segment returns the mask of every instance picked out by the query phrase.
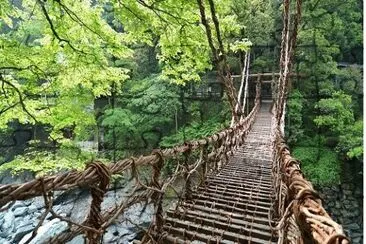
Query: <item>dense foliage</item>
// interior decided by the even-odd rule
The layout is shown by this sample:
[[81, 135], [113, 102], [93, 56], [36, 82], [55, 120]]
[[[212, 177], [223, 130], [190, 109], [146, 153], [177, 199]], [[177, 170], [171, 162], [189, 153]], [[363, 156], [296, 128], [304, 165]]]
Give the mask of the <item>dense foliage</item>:
[[[270, 72], [278, 70], [279, 50], [282, 23], [281, 14], [282, 6], [278, 1], [252, 0], [209, 0], [205, 1], [165, 0], [90, 1], [56, 0], [47, 1], [35, 0], [4, 1], [0, 2], [0, 135], [1, 169], [27, 170], [43, 173], [70, 168], [80, 168], [89, 160], [96, 158], [108, 161], [147, 152], [156, 147], [168, 147], [188, 140], [206, 136], [228, 125], [230, 118], [229, 96], [223, 92], [224, 86], [219, 84], [219, 90], [212, 91], [217, 78], [214, 71], [222, 72], [226, 61], [233, 73], [240, 74], [243, 67], [244, 53], [251, 46], [250, 72]], [[305, 174], [319, 184], [329, 184], [339, 181], [342, 164], [361, 162], [363, 154], [362, 135], [363, 118], [362, 113], [362, 74], [357, 64], [362, 64], [362, 1], [327, 1], [310, 0], [303, 3], [303, 16], [296, 53], [294, 70], [300, 77], [293, 78], [287, 106], [286, 135], [295, 155], [302, 161]], [[202, 22], [202, 6], [206, 13], [207, 23]], [[201, 92], [198, 98], [193, 91]], [[201, 79], [206, 74], [210, 79]]]
[[362, 19], [361, 2], [356, 0], [350, 1], [314, 1], [304, 2], [302, 27], [299, 34], [299, 43], [296, 54], [297, 72], [303, 74], [303, 78], [294, 81], [293, 85], [296, 89], [292, 90], [288, 106], [288, 130], [295, 155], [303, 162], [305, 172], [319, 184], [328, 184], [338, 182], [341, 177], [341, 168], [348, 163], [357, 163], [361, 161], [363, 155], [362, 132], [363, 119], [362, 114], [362, 82], [361, 68], [357, 65], [362, 64], [362, 30], [361, 23]]

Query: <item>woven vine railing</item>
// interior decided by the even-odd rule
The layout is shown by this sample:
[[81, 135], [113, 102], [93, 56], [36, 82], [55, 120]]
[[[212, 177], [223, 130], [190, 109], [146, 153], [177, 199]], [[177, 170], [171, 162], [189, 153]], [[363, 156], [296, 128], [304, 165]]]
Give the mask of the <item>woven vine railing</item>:
[[[84, 171], [74, 171], [43, 177], [21, 184], [0, 185], [0, 211], [4, 211], [10, 208], [13, 203], [18, 200], [24, 200], [40, 196], [44, 199], [45, 210], [27, 243], [35, 237], [38, 229], [50, 213], [53, 218], [57, 218], [68, 223], [71, 228], [48, 241], [48, 243], [65, 243], [80, 234], [84, 234], [89, 243], [100, 243], [102, 235], [107, 228], [130, 207], [138, 203], [144, 204], [144, 206], [150, 205], [154, 206], [154, 218], [148, 230], [142, 230], [146, 233], [143, 242], [147, 242], [154, 239], [152, 232], [157, 233], [162, 226], [164, 209], [163, 202], [167, 190], [174, 192], [178, 202], [191, 197], [191, 192], [202, 183], [208, 174], [216, 172], [228, 162], [228, 158], [236, 147], [242, 145], [260, 107], [260, 82], [257, 82], [255, 102], [251, 112], [242, 120], [233, 126], [206, 138], [199, 140], [187, 142], [182, 145], [172, 148], [155, 150], [149, 155], [129, 158], [107, 165], [97, 161], [92, 162], [87, 165]], [[85, 220], [75, 222], [55, 212], [53, 208], [54, 192], [67, 191], [77, 188], [85, 188], [89, 189], [92, 199], [88, 215]], [[129, 175], [131, 181], [135, 181], [134, 187], [128, 197], [116, 207], [101, 212], [101, 204], [111, 182], [111, 176], [124, 173]], [[163, 174], [162, 172], [168, 161], [175, 169], [170, 173]], [[184, 184], [179, 189], [175, 189], [175, 183], [179, 179]]]
[[274, 146], [275, 158], [274, 163], [279, 171], [279, 181], [277, 193], [279, 215], [283, 217], [278, 226], [279, 233], [280, 238], [279, 243], [327, 243], [348, 244], [349, 241], [345, 235], [341, 226], [332, 220], [322, 205], [321, 199], [310, 182], [305, 179], [300, 169], [300, 162], [292, 157], [278, 126], [275, 130], [275, 141]]

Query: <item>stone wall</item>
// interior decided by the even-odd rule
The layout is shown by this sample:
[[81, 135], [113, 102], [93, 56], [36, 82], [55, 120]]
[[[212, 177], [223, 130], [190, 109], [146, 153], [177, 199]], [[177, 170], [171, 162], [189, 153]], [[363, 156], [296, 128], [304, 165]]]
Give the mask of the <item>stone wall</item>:
[[349, 182], [333, 186], [325, 187], [315, 187], [318, 191], [323, 200], [324, 207], [335, 221], [343, 226], [344, 231], [354, 244], [363, 244], [363, 187], [362, 183]]

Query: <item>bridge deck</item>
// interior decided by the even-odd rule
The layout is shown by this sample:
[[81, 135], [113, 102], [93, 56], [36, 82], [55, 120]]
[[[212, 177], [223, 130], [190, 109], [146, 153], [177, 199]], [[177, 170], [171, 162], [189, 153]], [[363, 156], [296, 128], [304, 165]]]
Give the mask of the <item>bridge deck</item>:
[[269, 104], [264, 103], [258, 115], [251, 131], [248, 135], [245, 143], [242, 147], [235, 151], [229, 162], [215, 175], [208, 176], [202, 187], [193, 193], [192, 200], [183, 202], [176, 210], [171, 210], [167, 212], [163, 229], [164, 233], [160, 239], [162, 243], [274, 243], [276, 239], [271, 230], [268, 218], [272, 199], [271, 180], [271, 146], [270, 142], [271, 116], [269, 112]]

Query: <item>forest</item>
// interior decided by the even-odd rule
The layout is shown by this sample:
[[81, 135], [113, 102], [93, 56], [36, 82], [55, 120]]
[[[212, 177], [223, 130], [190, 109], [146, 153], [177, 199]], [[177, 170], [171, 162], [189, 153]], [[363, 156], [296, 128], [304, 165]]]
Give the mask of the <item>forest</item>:
[[[278, 73], [282, 25], [282, 5], [280, 1], [251, 0], [79, 0], [1, 0], [0, 8], [0, 172], [18, 173], [28, 171], [38, 176], [73, 169], [82, 169], [90, 161], [96, 159], [106, 162], [114, 162], [125, 157], [145, 154], [156, 148], [165, 148], [210, 135], [231, 124], [234, 94], [222, 74], [230, 72], [234, 77], [234, 87], [238, 87], [243, 68], [247, 65], [249, 74]], [[305, 176], [315, 184], [328, 185], [340, 182], [344, 166], [353, 168], [362, 175], [363, 147], [363, 57], [362, 16], [363, 2], [359, 0], [309, 0], [303, 2], [291, 80], [286, 111], [286, 137], [294, 156], [300, 160]]]

